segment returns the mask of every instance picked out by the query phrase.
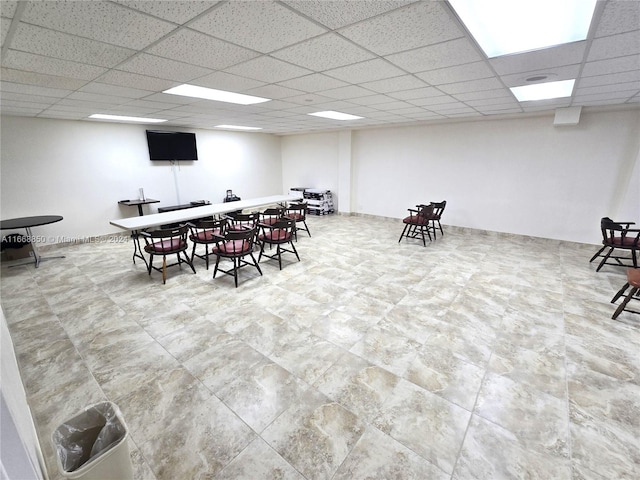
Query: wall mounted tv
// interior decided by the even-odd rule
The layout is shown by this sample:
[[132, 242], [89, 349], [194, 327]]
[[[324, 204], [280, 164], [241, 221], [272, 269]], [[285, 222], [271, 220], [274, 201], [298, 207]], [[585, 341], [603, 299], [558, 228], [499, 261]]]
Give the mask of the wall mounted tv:
[[182, 132], [146, 130], [150, 160], [155, 161], [189, 161], [198, 160], [196, 144], [196, 137], [194, 133]]

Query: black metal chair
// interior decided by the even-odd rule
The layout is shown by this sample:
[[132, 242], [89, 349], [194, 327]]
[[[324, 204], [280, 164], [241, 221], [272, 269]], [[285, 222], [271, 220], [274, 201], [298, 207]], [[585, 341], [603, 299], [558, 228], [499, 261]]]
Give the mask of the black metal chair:
[[[191, 262], [196, 257], [206, 260], [206, 268], [208, 271], [209, 265], [209, 246], [219, 242], [219, 237], [224, 235], [226, 230], [227, 221], [226, 217], [218, 220], [203, 220], [191, 223], [192, 222], [186, 223], [190, 231], [189, 239], [190, 239], [193, 245], [191, 256]], [[205, 249], [203, 254], [196, 253], [196, 249], [198, 245], [204, 245]]]
[[[145, 241], [145, 245], [144, 250], [151, 256], [148, 265], [148, 272], [150, 276], [152, 269], [162, 273], [163, 283], [166, 284], [167, 272], [166, 274], [167, 267], [178, 265], [180, 266], [184, 262], [188, 264], [195, 275], [196, 272], [194, 266], [186, 251], [188, 247], [187, 237], [188, 231], [188, 226], [184, 225], [179, 227], [148, 232], [144, 231], [140, 232]], [[153, 258], [158, 255], [162, 255], [163, 260], [162, 267], [153, 267]], [[167, 255], [173, 255], [174, 253], [177, 258], [177, 262], [172, 264], [167, 264]], [[182, 252], [184, 261], [180, 255]]]
[[[255, 240], [256, 238], [256, 227], [251, 229], [235, 230], [228, 230], [224, 236], [218, 238], [218, 243], [212, 248], [211, 253], [217, 256], [213, 277], [214, 279], [218, 271], [233, 276], [236, 288], [238, 285], [238, 270], [242, 267], [249, 265], [255, 267], [262, 276], [262, 272], [253, 254]], [[233, 261], [233, 267], [226, 270], [219, 268], [221, 258], [225, 258]], [[251, 262], [247, 261], [247, 257], [251, 258]]]
[[[599, 257], [603, 257], [596, 270], [597, 272], [605, 265], [623, 266], [628, 267], [638, 268], [637, 254], [640, 249], [640, 229], [631, 229], [630, 226], [635, 222], [616, 222], [605, 216], [601, 221], [602, 246], [590, 260], [592, 262]], [[626, 255], [617, 254], [616, 250], [629, 252], [630, 256]], [[602, 253], [607, 249], [606, 253]]]

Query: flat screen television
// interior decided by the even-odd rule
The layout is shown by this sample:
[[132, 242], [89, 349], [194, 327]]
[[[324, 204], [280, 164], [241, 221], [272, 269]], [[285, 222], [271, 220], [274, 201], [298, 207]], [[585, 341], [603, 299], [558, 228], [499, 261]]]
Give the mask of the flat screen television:
[[189, 161], [198, 160], [195, 134], [186, 132], [160, 131], [148, 130], [146, 131], [150, 160], [155, 161]]

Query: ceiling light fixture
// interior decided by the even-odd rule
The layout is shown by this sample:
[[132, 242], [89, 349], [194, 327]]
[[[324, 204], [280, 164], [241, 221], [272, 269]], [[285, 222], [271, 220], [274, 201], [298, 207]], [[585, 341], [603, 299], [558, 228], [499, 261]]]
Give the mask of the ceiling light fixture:
[[550, 99], [567, 97], [571, 96], [574, 87], [575, 79], [558, 81], [514, 87], [509, 88], [519, 102], [545, 100]]
[[308, 115], [316, 116], [326, 118], [337, 120], [354, 120], [364, 118], [364, 117], [353, 115], [335, 111], [320, 111], [322, 112], [309, 113]]
[[153, 123], [160, 123], [168, 121], [164, 119], [159, 119], [139, 117], [126, 116], [103, 114], [92, 114], [87, 118], [106, 120], [128, 122]]
[[252, 131], [255, 130], [260, 130], [263, 128], [257, 127], [242, 126], [232, 125], [217, 125], [213, 128], [229, 129], [238, 130]]
[[586, 39], [597, 0], [538, 0], [534, 1], [512, 0], [492, 0], [488, 1], [466, 0], [449, 0], [450, 4], [485, 53], [489, 58], [545, 48]]
[[243, 105], [248, 105], [266, 102], [270, 101], [271, 99], [253, 96], [231, 92], [186, 84], [183, 84], [164, 91], [162, 93], [191, 97]]

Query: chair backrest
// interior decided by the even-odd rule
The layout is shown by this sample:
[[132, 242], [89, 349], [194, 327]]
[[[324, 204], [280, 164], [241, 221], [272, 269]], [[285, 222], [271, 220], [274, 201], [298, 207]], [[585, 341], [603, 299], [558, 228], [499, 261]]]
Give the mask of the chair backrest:
[[285, 216], [292, 219], [296, 221], [303, 221], [306, 219], [306, 215], [307, 203], [292, 203], [287, 207], [285, 212]]
[[260, 213], [260, 223], [268, 225], [271, 225], [281, 218], [284, 214], [284, 208], [280, 207], [272, 207], [266, 209]]
[[170, 251], [177, 250], [186, 249], [187, 245], [187, 236], [189, 229], [187, 225], [181, 225], [181, 226], [173, 228], [154, 230], [156, 231], [147, 232], [143, 235], [146, 245], [151, 248], [155, 246], [161, 246], [162, 250], [169, 254]]
[[258, 224], [260, 217], [259, 211], [246, 214], [242, 213], [235, 213], [229, 215], [231, 226], [230, 224], [230, 229], [241, 229], [254, 228]]
[[416, 205], [417, 211], [417, 216], [421, 217], [428, 218], [432, 217], [434, 212], [434, 208], [433, 204], [426, 205], [422, 204], [418, 205]]
[[226, 230], [227, 222], [226, 218], [215, 220], [202, 220], [187, 224], [190, 230], [192, 239], [196, 238], [201, 240], [211, 235], [203, 235], [206, 233], [211, 233], [220, 236], [224, 236]]
[[257, 229], [258, 228], [254, 227], [253, 228], [241, 230], [230, 230], [226, 232], [223, 243], [224, 247], [224, 251], [228, 254], [237, 253], [247, 253], [253, 250], [254, 242], [256, 237]]
[[439, 202], [431, 202], [430, 205], [433, 206], [433, 216], [437, 218], [439, 220], [446, 206], [446, 199], [445, 201]]

